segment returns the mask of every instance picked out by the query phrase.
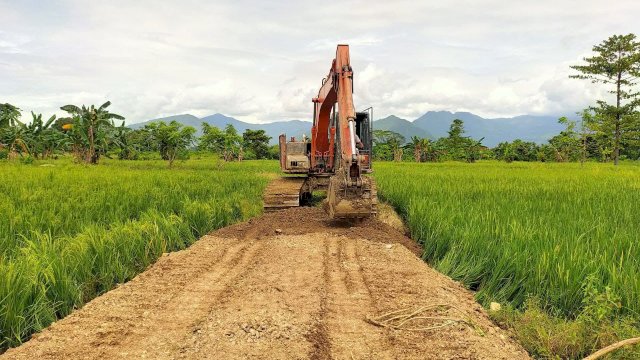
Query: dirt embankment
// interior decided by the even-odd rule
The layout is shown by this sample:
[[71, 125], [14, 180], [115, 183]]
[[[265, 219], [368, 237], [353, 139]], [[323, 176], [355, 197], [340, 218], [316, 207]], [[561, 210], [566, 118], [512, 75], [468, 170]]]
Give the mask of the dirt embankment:
[[[267, 214], [251, 221], [222, 229], [203, 238], [187, 250], [163, 256], [157, 263], [128, 283], [95, 299], [81, 309], [53, 325], [20, 347], [7, 351], [1, 359], [203, 359], [243, 359], [247, 358], [304, 359], [528, 359], [525, 351], [492, 323], [470, 293], [448, 278], [431, 269], [415, 255], [420, 249], [400, 232], [373, 219], [354, 226], [329, 222], [321, 210], [314, 208], [298, 208]], [[451, 304], [464, 313], [451, 309], [437, 315], [445, 317], [464, 317], [467, 321], [428, 331], [397, 330], [373, 325], [365, 319], [400, 309], [437, 304]]]

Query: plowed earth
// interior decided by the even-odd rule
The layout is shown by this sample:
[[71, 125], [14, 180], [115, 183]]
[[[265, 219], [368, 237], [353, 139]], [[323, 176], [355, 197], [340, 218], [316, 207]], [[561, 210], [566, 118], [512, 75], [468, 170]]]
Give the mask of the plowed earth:
[[[419, 247], [400, 232], [376, 220], [371, 220], [355, 225], [330, 222], [318, 208], [294, 208], [268, 214], [248, 222], [221, 229], [203, 238], [186, 250], [165, 255], [154, 265], [131, 281], [95, 299], [82, 308], [38, 334], [21, 346], [7, 351], [1, 359], [264, 359], [528, 359], [526, 352], [503, 331], [489, 321], [483, 309], [473, 300], [473, 295], [457, 283], [433, 270], [418, 257]], [[438, 329], [423, 331], [400, 330], [374, 325], [366, 320], [395, 310], [447, 303], [456, 306], [438, 315], [468, 319]]]

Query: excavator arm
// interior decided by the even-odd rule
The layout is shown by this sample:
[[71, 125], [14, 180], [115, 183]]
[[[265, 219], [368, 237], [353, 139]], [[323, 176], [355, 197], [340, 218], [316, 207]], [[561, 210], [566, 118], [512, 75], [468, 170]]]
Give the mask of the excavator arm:
[[[265, 195], [265, 209], [272, 210], [296, 206], [312, 196], [313, 191], [317, 189], [327, 189], [327, 197], [324, 203], [325, 209], [331, 218], [365, 218], [375, 214], [377, 199], [373, 179], [362, 174], [371, 170], [371, 113], [356, 113], [353, 101], [353, 72], [350, 62], [348, 45], [338, 45], [329, 73], [323, 80], [317, 96], [313, 98], [313, 120], [310, 143], [304, 137], [301, 142], [293, 137], [288, 142], [284, 134], [279, 137], [281, 169], [288, 174], [307, 174], [307, 178], [295, 177], [285, 178], [268, 186]], [[356, 143], [356, 135], [358, 131], [367, 137], [368, 149], [358, 149]]]
[[[329, 182], [325, 207], [331, 218], [364, 218], [376, 213], [375, 186], [371, 178], [364, 178], [363, 173], [363, 159], [358, 153], [356, 146], [356, 113], [353, 101], [353, 72], [350, 62], [348, 45], [338, 45], [335, 58], [332, 63], [329, 73], [324, 79], [317, 97], [313, 99], [314, 107], [314, 121], [312, 129], [312, 151], [311, 168], [317, 168], [318, 162], [327, 160], [326, 168], [333, 169], [334, 173]], [[331, 123], [336, 117], [330, 116], [337, 103], [338, 109], [337, 123]], [[338, 162], [334, 163], [335, 158]]]
[[[317, 95], [313, 100], [314, 106], [314, 121], [312, 131], [312, 152], [311, 167], [315, 167], [322, 156], [328, 156], [330, 169], [335, 165], [340, 166], [356, 159], [355, 128], [356, 113], [353, 103], [353, 73], [350, 63], [348, 45], [338, 45], [336, 52], [336, 57], [333, 61], [328, 75], [323, 79], [323, 83]], [[335, 148], [333, 142], [335, 138], [336, 130], [340, 135], [339, 139], [338, 150], [342, 164], [333, 164], [334, 156], [333, 152]], [[337, 124], [332, 124], [332, 111], [337, 103], [339, 109]]]

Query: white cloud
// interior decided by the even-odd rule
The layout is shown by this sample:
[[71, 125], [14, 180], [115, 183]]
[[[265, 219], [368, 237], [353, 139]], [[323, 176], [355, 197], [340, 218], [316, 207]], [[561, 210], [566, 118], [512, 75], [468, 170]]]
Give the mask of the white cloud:
[[358, 108], [373, 106], [380, 117], [392, 114], [412, 119], [429, 110], [469, 111], [488, 116], [507, 116], [527, 113], [569, 115], [607, 93], [589, 83], [568, 79], [569, 65], [579, 62], [592, 45], [615, 33], [639, 32], [635, 17], [640, 7], [635, 1], [568, 1], [506, 2], [497, 0], [434, 2], [397, 1], [387, 2], [356, 0], [322, 3], [307, 1], [268, 2], [251, 0], [209, 2], [204, 0], [87, 2], [78, 0], [51, 2], [0, 2], [0, 101], [10, 101], [25, 109], [51, 114], [67, 103], [100, 103], [108, 99], [113, 102], [112, 110], [134, 121], [181, 113], [204, 115], [219, 112], [249, 121], [269, 121], [294, 118], [311, 119], [311, 102], [329, 68], [337, 43], [349, 43], [355, 75], [355, 100]]

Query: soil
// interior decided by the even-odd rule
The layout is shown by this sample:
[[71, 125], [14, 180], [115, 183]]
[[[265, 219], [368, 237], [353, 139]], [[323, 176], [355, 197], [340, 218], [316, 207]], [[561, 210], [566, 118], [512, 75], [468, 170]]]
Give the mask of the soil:
[[[400, 231], [377, 220], [368, 220], [355, 224], [330, 222], [319, 208], [293, 208], [267, 214], [248, 222], [221, 229], [203, 238], [186, 250], [165, 255], [146, 271], [127, 283], [93, 300], [67, 317], [55, 323], [21, 346], [7, 351], [0, 359], [248, 359], [527, 359], [528, 355], [508, 334], [491, 323], [482, 307], [474, 301], [473, 295], [459, 284], [432, 269], [419, 258], [420, 248]], [[392, 311], [436, 304], [456, 306], [439, 315], [464, 318], [468, 320], [428, 331], [410, 331], [377, 326], [367, 320]]]

